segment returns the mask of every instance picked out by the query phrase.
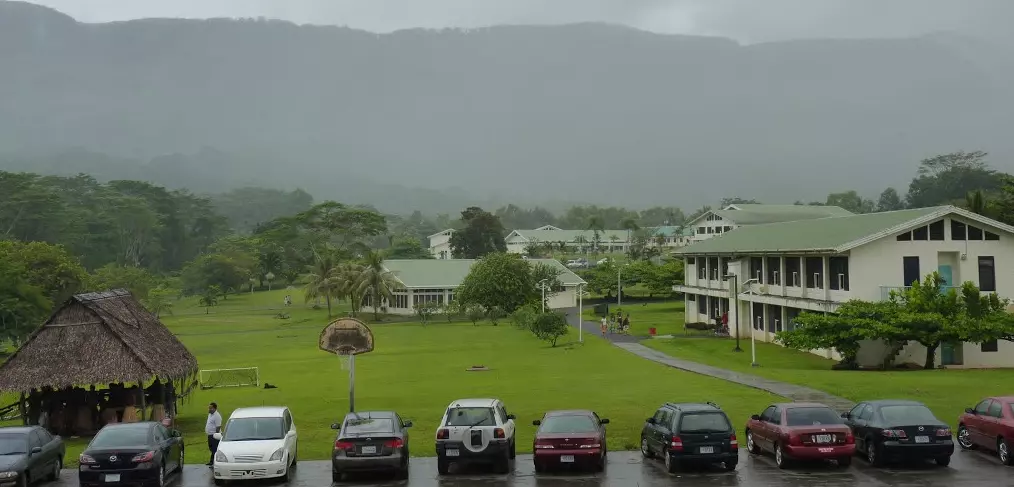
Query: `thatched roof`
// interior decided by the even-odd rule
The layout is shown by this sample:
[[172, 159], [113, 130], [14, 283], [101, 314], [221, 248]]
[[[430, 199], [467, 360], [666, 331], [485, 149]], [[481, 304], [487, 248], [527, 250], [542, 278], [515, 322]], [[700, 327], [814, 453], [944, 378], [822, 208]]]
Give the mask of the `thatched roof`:
[[25, 391], [46, 386], [60, 387], [118, 382], [135, 382], [155, 377], [181, 379], [198, 372], [197, 360], [185, 347], [156, 317], [141, 306], [128, 291], [120, 289], [106, 292], [78, 294], [72, 297], [29, 337], [23, 345], [0, 366], [0, 391]]

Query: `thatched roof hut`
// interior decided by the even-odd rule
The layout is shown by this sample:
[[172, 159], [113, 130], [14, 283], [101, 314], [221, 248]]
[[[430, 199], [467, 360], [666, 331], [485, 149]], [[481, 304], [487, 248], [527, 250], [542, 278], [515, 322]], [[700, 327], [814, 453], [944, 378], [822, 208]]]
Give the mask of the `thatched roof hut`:
[[55, 388], [81, 385], [144, 381], [157, 377], [182, 381], [195, 375], [199, 369], [196, 359], [176, 337], [151, 313], [142, 307], [127, 290], [80, 294], [72, 297], [29, 337], [25, 343], [0, 366], [0, 390], [25, 392], [47, 386]]

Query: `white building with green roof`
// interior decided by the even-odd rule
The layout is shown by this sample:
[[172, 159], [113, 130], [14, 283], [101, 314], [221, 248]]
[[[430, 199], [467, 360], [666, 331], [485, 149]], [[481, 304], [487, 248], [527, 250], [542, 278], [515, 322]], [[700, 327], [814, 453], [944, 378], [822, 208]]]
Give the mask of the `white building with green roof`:
[[520, 254], [524, 254], [529, 244], [552, 244], [575, 248], [592, 248], [596, 243], [596, 234], [598, 248], [608, 252], [625, 252], [631, 243], [627, 240], [633, 235], [633, 231], [623, 230], [602, 230], [597, 232], [590, 230], [564, 230], [551, 225], [528, 230], [520, 229], [513, 230], [505, 239], [508, 252]]
[[854, 215], [849, 211], [837, 206], [769, 204], [731, 204], [719, 210], [711, 210], [706, 212], [687, 223], [686, 227], [692, 231], [691, 243], [708, 239], [744, 226]]
[[428, 235], [429, 245], [429, 250], [432, 256], [436, 259], [448, 259], [452, 258], [452, 255], [450, 243], [451, 236], [453, 235], [454, 229], [446, 229], [429, 236]]
[[[389, 314], [410, 315], [415, 314], [415, 306], [422, 303], [433, 303], [440, 305], [452, 302], [456, 291], [470, 271], [472, 266], [478, 260], [468, 259], [392, 259], [384, 261], [384, 265], [402, 285], [394, 294], [393, 302], [381, 304]], [[563, 287], [548, 295], [547, 307], [553, 309], [573, 308], [577, 306], [577, 287], [587, 283], [558, 261], [553, 259], [529, 259], [530, 263], [542, 263], [560, 269], [558, 279]], [[368, 297], [363, 306], [372, 306]]]
[[[1014, 297], [1014, 273], [996, 271], [1014, 264], [1014, 227], [953, 206], [944, 206], [867, 214], [839, 216], [744, 226], [674, 251], [685, 258], [686, 282], [673, 289], [685, 294], [686, 322], [712, 322], [726, 314], [731, 333], [749, 337], [751, 333], [759, 340], [770, 341], [778, 331], [792, 328], [794, 318], [802, 311], [834, 313], [842, 302], [854, 299], [872, 301], [886, 299], [891, 290], [903, 288], [937, 270], [951, 286], [972, 280], [984, 292], [995, 292], [1001, 297]], [[938, 350], [937, 363], [953, 367], [1014, 367], [1014, 342], [977, 344], [965, 343], [947, 344]], [[863, 365], [881, 364], [885, 350], [881, 343], [865, 343], [859, 358]], [[926, 349], [913, 341], [898, 353], [897, 362], [924, 363]], [[738, 286], [738, 309], [730, 308], [730, 276], [734, 276]], [[830, 357], [830, 352], [817, 351]]]

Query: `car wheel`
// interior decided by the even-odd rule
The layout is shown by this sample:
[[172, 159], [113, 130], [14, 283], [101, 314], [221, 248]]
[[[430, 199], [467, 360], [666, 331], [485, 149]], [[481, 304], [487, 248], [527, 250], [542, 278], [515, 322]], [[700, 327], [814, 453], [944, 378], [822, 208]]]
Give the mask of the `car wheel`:
[[650, 459], [654, 457], [654, 455], [651, 451], [646, 438], [642, 437], [641, 440], [641, 452], [643, 457]]
[[17, 487], [27, 487], [30, 483], [27, 472], [23, 473], [25, 474], [19, 476], [16, 483]]
[[674, 459], [672, 454], [668, 452], [664, 452], [664, 462], [667, 472], [671, 474], [675, 474], [678, 470], [679, 462], [675, 459]]
[[959, 425], [957, 433], [957, 441], [959, 445], [962, 449], [969, 450], [975, 449], [976, 445], [971, 441], [970, 437], [970, 433], [965, 425]]
[[509, 458], [511, 459], [515, 459], [516, 457], [516, 445], [514, 441], [512, 441], [510, 447], [510, 454]]
[[738, 460], [734, 460], [732, 461], [728, 461], [724, 462], [723, 466], [724, 470], [729, 471], [733, 471], [737, 468], [738, 464]]
[[1014, 458], [1011, 454], [1009, 445], [1005, 438], [999, 438], [997, 449], [999, 458], [1003, 464], [1009, 466], [1014, 465]]
[[340, 472], [333, 470], [332, 471], [332, 479], [333, 483], [340, 483], [343, 479], [343, 474]]
[[761, 452], [760, 447], [755, 443], [754, 436], [751, 430], [747, 430], [746, 432], [747, 448], [749, 453], [754, 454], [758, 454]]
[[163, 465], [159, 467], [158, 477], [155, 485], [158, 487], [163, 487], [165, 484], [165, 466]]
[[777, 443], [774, 445], [775, 455], [775, 462], [779, 469], [785, 469], [789, 467], [790, 462], [786, 455], [785, 455], [783, 446]]
[[53, 471], [49, 474], [48, 480], [55, 481], [59, 479], [62, 468], [62, 458], [58, 457], [54, 463]]
[[547, 470], [545, 465], [544, 464], [537, 461], [534, 461], [534, 468], [536, 473], [543, 473]]
[[291, 466], [292, 468], [296, 468], [298, 464], [298, 450], [295, 450], [292, 456]]
[[225, 484], [225, 480], [216, 478], [215, 480], [214, 478], [214, 484], [218, 486], [226, 485]]
[[879, 445], [874, 442], [872, 438], [868, 438], [864, 441], [866, 452], [866, 456], [868, 463], [872, 466], [882, 466], [883, 461]]
[[438, 456], [437, 462], [438, 474], [441, 475], [448, 475], [449, 471], [450, 462], [444, 457]]
[[852, 461], [852, 457], [841, 457], [837, 459], [837, 463], [840, 468], [847, 468], [851, 465]]
[[945, 467], [949, 465], [951, 460], [951, 456], [946, 456], [944, 457], [939, 457], [935, 458], [935, 461], [938, 466]]
[[496, 461], [496, 472], [500, 474], [506, 474], [510, 472], [510, 464], [511, 458], [509, 450], [503, 453]]

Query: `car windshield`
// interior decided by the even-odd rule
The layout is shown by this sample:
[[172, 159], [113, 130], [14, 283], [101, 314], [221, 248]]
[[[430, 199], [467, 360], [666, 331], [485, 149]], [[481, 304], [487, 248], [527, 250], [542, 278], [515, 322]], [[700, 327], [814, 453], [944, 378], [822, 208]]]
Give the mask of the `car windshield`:
[[488, 407], [461, 407], [459, 408], [450, 408], [448, 412], [446, 426], [496, 426], [493, 409]]
[[377, 433], [393, 433], [395, 429], [394, 421], [389, 418], [357, 418], [353, 417], [346, 420], [345, 425], [345, 435], [357, 435]]
[[730, 431], [732, 428], [726, 416], [720, 413], [693, 413], [689, 414], [685, 414], [681, 417], [680, 424], [680, 433], [709, 432], [723, 432]]
[[922, 405], [892, 405], [890, 406], [883, 406], [880, 410], [881, 416], [887, 425], [917, 425], [921, 424], [938, 423], [939, 421], [927, 407]]
[[94, 438], [88, 448], [114, 448], [140, 446], [148, 445], [150, 440], [150, 436], [149, 428], [145, 427], [116, 427], [102, 429]]
[[839, 425], [844, 423], [843, 419], [831, 409], [822, 407], [804, 407], [800, 408], [789, 408], [786, 412], [786, 418], [787, 426]]
[[27, 438], [25, 435], [5, 434], [0, 436], [0, 455], [10, 455], [27, 454]]
[[229, 420], [226, 426], [223, 441], [249, 441], [282, 439], [284, 435], [282, 418], [274, 417], [265, 418], [251, 417], [246, 418], [234, 418]]
[[585, 415], [565, 415], [561, 416], [551, 416], [545, 419], [540, 426], [539, 433], [581, 433], [594, 432], [598, 431], [598, 426], [594, 420], [590, 417]]

